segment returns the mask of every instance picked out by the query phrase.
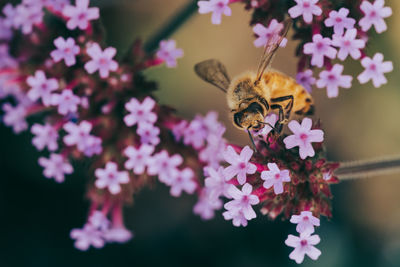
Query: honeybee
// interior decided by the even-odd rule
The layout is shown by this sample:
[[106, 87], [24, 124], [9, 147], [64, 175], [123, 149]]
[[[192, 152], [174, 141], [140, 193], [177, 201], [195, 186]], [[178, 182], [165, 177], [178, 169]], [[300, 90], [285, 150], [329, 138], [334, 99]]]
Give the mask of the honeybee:
[[227, 94], [227, 99], [228, 105], [231, 111], [233, 124], [240, 129], [246, 129], [252, 141], [253, 141], [250, 130], [257, 131], [265, 126], [264, 118], [271, 112], [277, 112], [279, 116], [276, 127], [270, 126], [278, 133], [282, 132], [283, 125], [287, 123], [292, 113], [293, 112], [299, 115], [311, 115], [314, 111], [313, 99], [303, 86], [299, 84], [292, 78], [278, 71], [269, 68], [273, 58], [280, 44], [286, 35], [291, 24], [290, 20], [285, 22], [285, 26], [281, 35], [274, 38], [270, 38], [266, 45], [258, 67], [257, 73], [251, 72], [247, 72], [238, 76], [231, 81], [223, 64], [215, 59], [210, 59], [199, 63], [195, 65], [195, 71], [199, 77], [217, 87]]

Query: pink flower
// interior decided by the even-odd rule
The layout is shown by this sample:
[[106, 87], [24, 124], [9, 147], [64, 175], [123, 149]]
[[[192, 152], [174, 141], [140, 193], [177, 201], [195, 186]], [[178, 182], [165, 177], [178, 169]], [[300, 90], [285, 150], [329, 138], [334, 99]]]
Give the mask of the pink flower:
[[317, 4], [318, 0], [294, 0], [297, 4], [297, 5], [292, 7], [288, 10], [289, 14], [292, 18], [296, 18], [302, 15], [305, 22], [310, 24], [312, 22], [313, 16], [314, 15], [318, 16], [322, 14], [322, 10], [321, 9]]
[[324, 134], [322, 130], [316, 129], [311, 131], [312, 124], [312, 120], [309, 118], [304, 118], [301, 124], [294, 120], [290, 121], [288, 125], [289, 128], [294, 134], [287, 137], [283, 140], [287, 149], [290, 149], [296, 146], [299, 146], [299, 152], [301, 159], [305, 159], [308, 156], [312, 157], [316, 154], [311, 144], [313, 142], [322, 142], [324, 138], [323, 137]]
[[247, 179], [246, 174], [255, 174], [257, 167], [253, 164], [249, 162], [253, 154], [253, 150], [248, 146], [244, 147], [239, 155], [236, 153], [232, 146], [228, 146], [226, 151], [224, 153], [224, 158], [227, 162], [231, 164], [231, 165], [224, 169], [224, 174], [227, 181], [232, 179], [233, 177], [237, 175], [237, 180], [241, 185], [245, 184]]
[[383, 84], [387, 84], [387, 80], [383, 74], [389, 72], [393, 71], [393, 66], [392, 62], [388, 61], [383, 62], [383, 54], [377, 52], [372, 59], [368, 57], [364, 57], [361, 61], [362, 66], [366, 69], [357, 77], [361, 84], [367, 83], [368, 81], [372, 79], [373, 85], [377, 88]]
[[171, 182], [174, 174], [176, 174], [177, 167], [183, 163], [183, 159], [178, 153], [170, 157], [169, 156], [167, 151], [163, 150], [155, 155], [149, 160], [147, 173], [150, 175], [158, 175], [160, 180], [161, 181], [169, 185]]
[[73, 171], [73, 167], [66, 161], [62, 155], [58, 154], [51, 153], [49, 159], [42, 157], [39, 158], [39, 165], [45, 168], [43, 173], [46, 178], [54, 178], [56, 182], [60, 183], [64, 181], [64, 175], [67, 174], [71, 174]]
[[193, 194], [197, 187], [197, 184], [194, 179], [194, 172], [189, 168], [185, 168], [185, 169], [177, 171], [177, 174], [171, 176], [172, 178], [170, 184], [171, 188], [169, 193], [173, 196], [178, 197], [181, 195], [182, 191], [184, 191], [189, 194]]
[[326, 87], [327, 91], [327, 95], [329, 99], [330, 98], [337, 97], [339, 93], [339, 87], [346, 88], [350, 88], [353, 77], [349, 75], [342, 75], [343, 69], [344, 69], [343, 65], [337, 64], [335, 64], [332, 68], [331, 70], [325, 70], [321, 72], [320, 73], [320, 78], [317, 82], [317, 86], [318, 88], [322, 88]]
[[296, 76], [296, 80], [298, 84], [302, 85], [310, 94], [312, 90], [312, 85], [315, 84], [316, 80], [313, 76], [313, 74], [312, 70], [308, 69], [302, 72], [298, 72]]
[[58, 144], [57, 142], [59, 137], [58, 132], [52, 125], [48, 124], [42, 125], [35, 123], [31, 128], [31, 132], [36, 135], [35, 136], [32, 140], [33, 145], [40, 151], [47, 147], [49, 151], [54, 151], [58, 149]]
[[9, 46], [6, 44], [1, 44], [0, 47], [0, 68], [6, 68], [8, 67], [13, 68], [17, 66], [18, 64], [15, 58], [12, 57], [9, 53]]
[[110, 224], [110, 222], [103, 212], [96, 210], [91, 215], [88, 220], [88, 224], [90, 224], [96, 228], [98, 229], [105, 230], [109, 228]]
[[242, 213], [246, 220], [250, 220], [256, 218], [256, 214], [251, 206], [259, 203], [259, 198], [255, 195], [251, 194], [252, 192], [252, 186], [247, 183], [243, 185], [242, 190], [240, 190], [233, 185], [229, 185], [228, 194], [234, 199], [224, 204], [224, 208], [231, 214], [226, 214], [227, 217], [232, 219], [237, 217], [237, 214]]
[[75, 124], [76, 123], [70, 122], [66, 123], [63, 127], [66, 132], [68, 133], [63, 139], [64, 143], [69, 146], [76, 145], [77, 145], [79, 150], [83, 150], [84, 147], [85, 149], [87, 139], [89, 138], [92, 127], [91, 123], [87, 121], [81, 121], [79, 125]]
[[78, 148], [85, 156], [90, 157], [94, 155], [98, 155], [101, 154], [102, 150], [102, 139], [98, 137], [91, 135], [87, 137], [83, 146]]
[[302, 234], [305, 233], [310, 233], [310, 234], [314, 232], [314, 226], [320, 226], [320, 220], [312, 215], [312, 212], [308, 211], [302, 211], [300, 215], [292, 215], [290, 222], [297, 225], [296, 229], [298, 233]]
[[303, 50], [304, 54], [308, 54], [312, 55], [311, 64], [311, 65], [319, 67], [322, 67], [324, 63], [324, 56], [328, 57], [328, 58], [333, 59], [337, 56], [336, 55], [337, 52], [335, 48], [331, 47], [332, 42], [331, 39], [322, 37], [320, 34], [314, 34], [313, 37], [313, 42], [307, 43], [304, 45], [304, 49]]
[[209, 197], [212, 199], [218, 199], [221, 195], [226, 197], [229, 198], [228, 189], [230, 184], [226, 183], [225, 177], [223, 173], [224, 168], [221, 166], [216, 170], [211, 167], [206, 168], [208, 175], [206, 175], [205, 182], [205, 186], [207, 189], [209, 193]]
[[12, 106], [12, 105], [8, 103], [4, 103], [6, 104], [3, 104], [2, 108], [5, 113], [3, 117], [3, 121], [5, 125], [13, 128], [14, 133], [18, 134], [19, 133], [26, 130], [28, 127], [28, 125], [26, 121], [26, 108], [24, 105], [20, 104], [16, 106]]
[[109, 77], [110, 71], [116, 71], [118, 68], [118, 63], [112, 59], [116, 54], [116, 49], [112, 47], [108, 47], [103, 51], [97, 43], [93, 43], [86, 49], [87, 53], [92, 59], [83, 66], [89, 74], [93, 74], [98, 70], [102, 79]]
[[[276, 42], [279, 38], [282, 30], [284, 26], [282, 23], [278, 23], [277, 19], [272, 19], [268, 27], [266, 27], [259, 23], [257, 24], [253, 27], [253, 31], [258, 37], [259, 38], [254, 41], [254, 45], [257, 47], [263, 47], [267, 44]], [[287, 38], [284, 38], [280, 44], [280, 47], [285, 47], [287, 42]]]
[[177, 60], [175, 59], [183, 57], [183, 50], [179, 48], [176, 48], [176, 41], [174, 40], [164, 40], [160, 42], [160, 47], [156, 54], [157, 58], [163, 60], [168, 68], [172, 68], [177, 66]]
[[97, 7], [89, 8], [89, 0], [76, 0], [75, 2], [76, 6], [69, 5], [65, 7], [62, 12], [64, 16], [68, 17], [67, 28], [72, 30], [78, 27], [79, 29], [84, 30], [88, 28], [90, 20], [94, 20], [99, 18], [99, 10]]
[[264, 185], [263, 183], [264, 188], [268, 189], [272, 187], [273, 185], [274, 189], [274, 193], [277, 194], [275, 195], [283, 193], [283, 182], [290, 182], [290, 171], [285, 169], [281, 171], [276, 163], [269, 163], [267, 164], [269, 171], [262, 171], [261, 175], [261, 179], [265, 180]]
[[51, 100], [52, 96], [51, 93], [59, 88], [58, 82], [55, 78], [47, 79], [45, 74], [42, 70], [38, 70], [35, 72], [35, 76], [29, 76], [26, 81], [27, 83], [31, 88], [27, 94], [28, 98], [33, 101], [35, 101], [41, 98], [43, 103], [45, 106], [49, 106], [51, 104]]
[[108, 242], [126, 243], [128, 241], [132, 239], [133, 235], [130, 231], [125, 228], [121, 226], [116, 226], [118, 227], [113, 227], [103, 232], [103, 238]]
[[381, 33], [387, 29], [387, 26], [384, 19], [392, 15], [392, 9], [389, 7], [384, 7], [384, 0], [377, 0], [372, 4], [368, 1], [363, 1], [360, 6], [360, 8], [365, 15], [361, 20], [360, 18], [359, 24], [364, 32], [368, 31], [374, 24], [375, 29], [377, 33]]
[[344, 35], [333, 35], [332, 45], [340, 48], [338, 53], [337, 55], [340, 60], [345, 60], [349, 54], [350, 54], [353, 59], [359, 59], [361, 56], [360, 48], [361, 49], [365, 47], [365, 41], [361, 39], [355, 39], [357, 35], [357, 29], [348, 29]]
[[350, 11], [346, 8], [340, 8], [339, 11], [332, 10], [329, 14], [329, 18], [325, 19], [325, 23], [326, 27], [334, 27], [334, 33], [340, 35], [342, 35], [345, 28], [348, 29], [353, 29], [356, 21], [355, 19], [347, 17]]
[[95, 177], [96, 175], [97, 179], [95, 182], [96, 187], [101, 189], [108, 188], [109, 192], [112, 194], [116, 194], [120, 193], [121, 189], [120, 183], [121, 184], [125, 184], [129, 183], [129, 175], [127, 171], [118, 171], [118, 167], [116, 163], [112, 162], [107, 162], [105, 169], [101, 169], [99, 168], [95, 170]]
[[159, 144], [160, 142], [159, 133], [160, 135], [160, 129], [157, 127], [149, 123], [142, 123], [138, 125], [137, 133], [140, 137], [140, 140], [142, 144], [149, 144], [155, 146]]
[[76, 55], [79, 54], [80, 50], [79, 46], [76, 45], [74, 39], [70, 37], [66, 40], [62, 37], [58, 37], [58, 38], [54, 40], [54, 45], [55, 45], [57, 49], [52, 51], [50, 55], [56, 63], [57, 62], [64, 60], [65, 64], [68, 66], [72, 66], [76, 64]]
[[103, 247], [105, 243], [102, 237], [103, 233], [91, 224], [86, 224], [83, 229], [73, 229], [70, 234], [71, 239], [76, 239], [76, 240], [74, 244], [75, 248], [76, 248], [82, 251], [86, 251], [91, 245], [96, 248], [101, 248]]
[[154, 107], [156, 102], [150, 97], [146, 97], [141, 104], [136, 98], [131, 98], [131, 100], [127, 103], [125, 105], [126, 110], [128, 110], [129, 114], [124, 117], [124, 121], [127, 126], [132, 126], [136, 124], [152, 124], [157, 121], [157, 116], [152, 110]]
[[295, 260], [298, 264], [302, 263], [306, 254], [312, 259], [315, 260], [321, 255], [321, 251], [313, 246], [317, 244], [321, 241], [318, 235], [303, 234], [300, 234], [300, 237], [289, 235], [285, 242], [286, 245], [295, 248], [289, 256], [290, 259]]
[[61, 94], [53, 94], [52, 97], [51, 104], [54, 105], [58, 106], [58, 113], [62, 115], [67, 115], [68, 113], [72, 113], [77, 112], [78, 108], [78, 106], [81, 102], [81, 98], [73, 94], [72, 90], [68, 89], [64, 89]]
[[17, 15], [16, 7], [15, 9], [12, 5], [12, 4], [9, 3], [5, 5], [2, 10], [4, 15], [5, 15], [4, 22], [5, 26], [11, 28], [17, 28], [17, 25], [15, 19]]
[[199, 7], [199, 12], [200, 14], [204, 14], [212, 12], [212, 24], [220, 24], [222, 19], [222, 14], [226, 15], [227, 16], [231, 16], [231, 10], [229, 6], [228, 7], [229, 1], [230, 0], [210, 0], [208, 1], [201, 1], [197, 2], [197, 3]]
[[267, 137], [267, 136], [272, 130], [271, 126], [273, 126], [273, 128], [278, 120], [278, 118], [277, 114], [273, 113], [269, 113], [264, 119], [264, 122], [269, 124], [266, 125], [260, 130], [254, 133], [254, 134], [264, 136], [262, 137]]
[[234, 212], [228, 211], [223, 212], [223, 214], [222, 214], [225, 220], [232, 220], [233, 225], [237, 227], [244, 226], [242, 227], [246, 227], [248, 224], [248, 222], [242, 210]]
[[13, 35], [13, 33], [11, 29], [6, 23], [6, 19], [2, 18], [0, 18], [0, 40], [4, 40], [7, 41], [11, 39]]
[[28, 5], [21, 4], [16, 7], [14, 16], [14, 26], [17, 28], [21, 28], [22, 33], [24, 34], [28, 34], [32, 33], [33, 30], [33, 26], [41, 23], [43, 19], [44, 14], [40, 5], [32, 5], [28, 6]]
[[125, 168], [129, 170], [133, 170], [134, 173], [138, 175], [143, 174], [150, 161], [152, 153], [154, 152], [154, 146], [149, 145], [145, 144], [142, 144], [139, 149], [132, 146], [128, 146], [124, 151], [124, 155], [128, 157], [128, 159], [125, 163]]
[[213, 199], [209, 197], [209, 193], [207, 189], [204, 189], [201, 193], [198, 201], [195, 205], [193, 209], [193, 212], [198, 215], [204, 220], [208, 220], [214, 217], [215, 211], [216, 210], [220, 209], [222, 206], [222, 201], [219, 199]]
[[184, 136], [183, 143], [186, 145], [192, 145], [195, 149], [199, 149], [203, 147], [206, 139], [209, 134], [209, 132], [203, 120], [204, 119], [199, 116], [198, 116], [193, 120], [191, 121], [184, 131]]

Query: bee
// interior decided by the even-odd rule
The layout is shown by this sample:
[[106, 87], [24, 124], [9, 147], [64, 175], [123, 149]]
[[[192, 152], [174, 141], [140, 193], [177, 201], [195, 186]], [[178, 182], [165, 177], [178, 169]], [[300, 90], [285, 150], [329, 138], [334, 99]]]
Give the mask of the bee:
[[279, 35], [274, 38], [270, 38], [264, 49], [258, 68], [257, 72], [247, 72], [238, 76], [231, 81], [223, 64], [215, 59], [210, 59], [199, 63], [195, 65], [195, 71], [199, 77], [217, 87], [226, 93], [228, 105], [231, 111], [232, 119], [233, 123], [237, 128], [247, 130], [254, 146], [254, 143], [250, 131], [257, 131], [265, 126], [264, 118], [271, 112], [278, 113], [277, 127], [269, 126], [280, 135], [284, 124], [288, 122], [290, 117], [293, 112], [299, 115], [311, 115], [314, 111], [313, 99], [306, 89], [289, 76], [280, 72], [269, 68], [272, 62], [274, 56], [280, 44], [286, 35], [291, 24], [290, 20], [286, 20], [284, 24], [283, 34]]

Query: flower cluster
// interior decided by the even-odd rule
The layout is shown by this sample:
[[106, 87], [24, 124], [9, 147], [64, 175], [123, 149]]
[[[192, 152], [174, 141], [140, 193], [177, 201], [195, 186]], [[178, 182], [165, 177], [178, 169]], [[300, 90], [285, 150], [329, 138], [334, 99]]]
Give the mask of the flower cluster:
[[[212, 24], [220, 24], [222, 14], [230, 16], [231, 12], [229, 5], [235, 2], [242, 2], [246, 4], [246, 9], [253, 11], [252, 23], [254, 35], [258, 38], [253, 42], [256, 47], [264, 46], [268, 43], [273, 43], [278, 37], [284, 26], [283, 22], [285, 15], [284, 10], [293, 20], [294, 39], [300, 40], [296, 54], [299, 58], [298, 67], [297, 81], [310, 91], [313, 85], [319, 88], [326, 88], [328, 98], [338, 97], [339, 88], [351, 88], [353, 76], [343, 74], [344, 67], [340, 62], [350, 58], [361, 62], [365, 70], [356, 77], [360, 83], [364, 84], [371, 80], [376, 88], [388, 82], [384, 74], [393, 71], [393, 62], [385, 61], [382, 53], [377, 53], [371, 57], [367, 57], [366, 50], [369, 41], [368, 33], [374, 28], [377, 34], [386, 31], [387, 27], [384, 19], [392, 15], [392, 8], [384, 6], [384, 0], [374, 0], [372, 4], [369, 0], [348, 1], [300, 0], [283, 1], [245, 0], [238, 1], [232, 0], [212, 0], [198, 2], [200, 14], [212, 12]], [[319, 78], [313, 78], [316, 67], [319, 68]], [[287, 40], [283, 40], [280, 46], [285, 46]]]

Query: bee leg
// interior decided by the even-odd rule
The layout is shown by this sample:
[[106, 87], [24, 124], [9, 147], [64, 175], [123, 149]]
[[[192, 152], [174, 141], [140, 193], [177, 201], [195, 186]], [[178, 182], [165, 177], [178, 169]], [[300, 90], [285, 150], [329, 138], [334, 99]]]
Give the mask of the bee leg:
[[272, 98], [271, 101], [271, 102], [275, 103], [284, 101], [289, 100], [287, 105], [285, 107], [286, 112], [285, 113], [284, 120], [281, 121], [282, 124], [286, 124], [288, 121], [293, 107], [294, 99], [293, 95], [289, 95], [285, 96], [276, 98]]
[[280, 134], [282, 130], [284, 123], [281, 122], [284, 121], [284, 114], [282, 106], [278, 104], [273, 104], [272, 106], [271, 104], [271, 109], [278, 109], [279, 111], [279, 118], [277, 124], [278, 125], [274, 128], [276, 129], [278, 134]]

